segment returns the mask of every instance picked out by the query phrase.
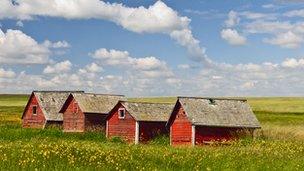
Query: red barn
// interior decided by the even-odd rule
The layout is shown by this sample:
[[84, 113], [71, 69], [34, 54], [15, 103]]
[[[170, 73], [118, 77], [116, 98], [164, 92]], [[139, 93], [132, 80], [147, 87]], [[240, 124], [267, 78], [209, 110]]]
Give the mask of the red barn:
[[175, 105], [169, 104], [154, 103], [132, 102], [120, 101], [111, 111], [107, 117], [106, 133], [108, 138], [115, 137], [120, 137], [129, 142], [133, 142], [136, 144], [139, 142], [146, 142], [150, 140], [154, 137], [161, 134], [168, 134], [168, 130], [166, 128], [166, 123], [168, 120], [174, 106]]
[[30, 97], [22, 115], [22, 126], [26, 128], [45, 128], [46, 126], [53, 125], [62, 125], [63, 120], [62, 115], [59, 111], [61, 107], [67, 98], [71, 91], [33, 91]]
[[63, 115], [63, 126], [64, 132], [82, 132], [92, 130], [105, 130], [105, 119], [110, 110], [117, 104], [119, 100], [123, 100], [125, 96], [119, 95], [100, 94], [82, 93], [71, 93], [62, 107], [60, 111]]
[[199, 144], [203, 144], [215, 141], [224, 141], [238, 138], [241, 135], [248, 133], [253, 134], [253, 132], [256, 128], [260, 128], [260, 124], [255, 116], [246, 100], [238, 99], [210, 98], [188, 97], [178, 97], [177, 101], [167, 124], [170, 129], [170, 142], [172, 145], [185, 144], [190, 144], [194, 145]]

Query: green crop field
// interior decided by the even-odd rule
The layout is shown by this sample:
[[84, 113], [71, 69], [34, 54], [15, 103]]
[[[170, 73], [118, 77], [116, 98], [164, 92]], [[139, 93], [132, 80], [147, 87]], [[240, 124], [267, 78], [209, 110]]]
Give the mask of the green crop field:
[[[107, 140], [104, 134], [94, 132], [75, 134], [66, 134], [55, 128], [43, 130], [21, 128], [21, 115], [28, 96], [24, 95], [0, 95], [0, 170], [303, 170], [304, 166], [304, 98], [248, 98], [249, 102], [262, 125], [262, 129], [256, 132], [255, 139], [246, 138], [224, 145], [219, 144], [206, 146], [194, 147], [170, 147], [168, 137], [159, 137], [148, 144], [142, 145], [133, 145], [127, 144], [118, 139], [113, 139]], [[173, 97], [160, 97], [156, 98], [132, 98], [128, 100], [135, 101], [164, 102], [173, 103], [177, 99]]]

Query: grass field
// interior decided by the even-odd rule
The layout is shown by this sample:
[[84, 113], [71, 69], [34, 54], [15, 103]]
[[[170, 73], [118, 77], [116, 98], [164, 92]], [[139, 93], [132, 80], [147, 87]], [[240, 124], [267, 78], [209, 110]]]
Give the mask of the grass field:
[[[126, 144], [118, 139], [107, 140], [103, 134], [99, 133], [69, 134], [65, 134], [61, 131], [57, 129], [38, 130], [34, 129], [22, 129], [20, 117], [27, 99], [26, 95], [0, 95], [0, 170], [303, 170], [304, 166], [304, 98], [249, 98], [249, 102], [262, 125], [262, 129], [257, 132], [255, 140], [249, 139], [244, 139], [234, 142], [229, 145], [218, 145], [198, 147], [170, 147], [168, 137], [160, 137], [145, 145], [132, 145]], [[165, 97], [163, 98], [131, 98], [132, 101], [167, 102], [172, 104], [175, 100], [175, 97]]]

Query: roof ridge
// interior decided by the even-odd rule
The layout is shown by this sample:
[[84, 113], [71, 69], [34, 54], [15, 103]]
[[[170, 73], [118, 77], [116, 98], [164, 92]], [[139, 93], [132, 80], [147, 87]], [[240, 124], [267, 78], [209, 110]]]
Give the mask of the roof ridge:
[[[86, 94], [86, 95], [122, 96], [122, 97], [125, 97], [125, 95], [120, 95], [120, 94], [106, 94], [106, 93], [103, 94], [103, 93], [86, 93], [86, 92], [81, 93], [81, 94]], [[74, 94], [76, 94], [75, 92]], [[73, 94], [73, 93], [72, 93]], [[80, 93], [79, 94], [80, 94]]]
[[59, 90], [33, 90], [33, 92], [67, 92], [65, 93], [72, 92], [80, 92], [78, 93], [83, 92], [84, 94], [84, 91], [80, 90], [71, 91], [65, 90], [63, 91]]
[[174, 103], [167, 102], [163, 103], [165, 102], [162, 103], [158, 102], [138, 102], [123, 100], [119, 100], [119, 102], [123, 102], [132, 103], [136, 103], [149, 104], [172, 104], [173, 106]]
[[183, 98], [198, 99], [205, 99], [220, 100], [228, 100], [243, 101], [247, 101], [247, 99], [241, 98], [232, 98], [226, 97], [228, 98], [222, 97], [198, 97], [184, 96], [177, 96], [178, 99]]

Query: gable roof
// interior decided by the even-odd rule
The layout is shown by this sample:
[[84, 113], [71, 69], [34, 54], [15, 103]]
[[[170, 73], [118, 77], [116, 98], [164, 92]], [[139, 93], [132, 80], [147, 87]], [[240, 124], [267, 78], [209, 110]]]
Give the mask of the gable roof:
[[245, 99], [240, 99], [218, 98], [209, 98], [187, 97], [178, 97], [177, 103], [180, 103], [190, 121], [195, 125], [210, 126], [233, 127], [260, 128], [260, 125], [256, 117], [252, 111], [249, 105]]
[[[33, 91], [31, 96], [30, 99], [34, 96], [35, 96], [42, 111], [47, 121], [62, 121], [63, 119], [62, 113], [59, 113], [59, 111], [66, 100], [68, 96], [72, 91]], [[29, 101], [28, 104], [27, 104], [23, 114], [22, 117], [23, 118], [29, 104]], [[84, 92], [82, 91], [74, 91], [77, 92]]]
[[[116, 105], [119, 100], [123, 100], [126, 98], [122, 95], [104, 94], [83, 93], [71, 93], [71, 95], [70, 96], [74, 98], [78, 104], [82, 112], [87, 113], [99, 113], [106, 114], [110, 112], [112, 108]], [[62, 109], [60, 111], [62, 112], [65, 105], [64, 105]]]
[[174, 106], [174, 104], [162, 103], [157, 103], [137, 102], [133, 102], [121, 101], [120, 103], [124, 106], [129, 113], [133, 116], [135, 120], [140, 121], [156, 121], [167, 122], [169, 118], [171, 113]]

